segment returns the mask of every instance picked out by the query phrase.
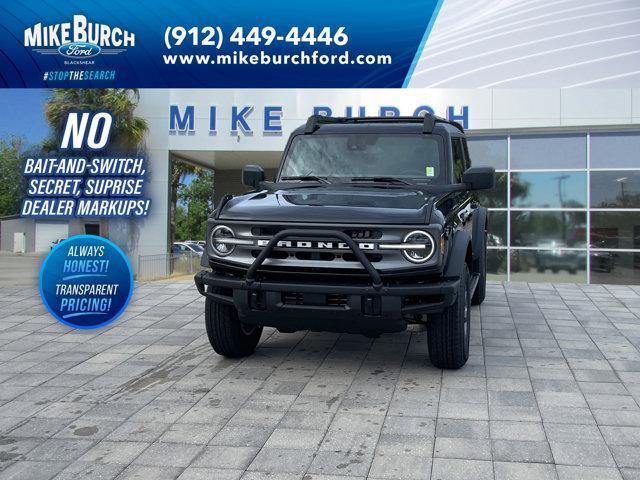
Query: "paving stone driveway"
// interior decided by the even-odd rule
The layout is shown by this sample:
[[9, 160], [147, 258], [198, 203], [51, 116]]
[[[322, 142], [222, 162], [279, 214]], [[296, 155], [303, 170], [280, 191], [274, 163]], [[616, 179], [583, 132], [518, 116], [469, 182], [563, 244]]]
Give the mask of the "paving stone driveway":
[[360, 336], [313, 333], [283, 334], [267, 330], [255, 355], [242, 361], [230, 361], [214, 354], [207, 343], [203, 322], [203, 300], [190, 282], [139, 284], [132, 305], [114, 325], [97, 331], [73, 331], [55, 322], [44, 310], [34, 289], [0, 288], [0, 478], [19, 479], [243, 479], [497, 479], [640, 479], [640, 287], [491, 283], [483, 308], [473, 310], [472, 356], [465, 369], [441, 372], [428, 364], [424, 332], [387, 335], [374, 341]]

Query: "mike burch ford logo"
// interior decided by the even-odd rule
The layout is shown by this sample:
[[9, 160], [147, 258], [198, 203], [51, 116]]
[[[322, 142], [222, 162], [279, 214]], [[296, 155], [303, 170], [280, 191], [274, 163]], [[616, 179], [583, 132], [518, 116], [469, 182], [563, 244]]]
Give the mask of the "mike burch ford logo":
[[60, 55], [68, 59], [65, 63], [72, 64], [93, 64], [93, 58], [99, 55], [116, 55], [125, 51], [129, 47], [135, 47], [135, 34], [119, 27], [114, 27], [104, 24], [89, 22], [84, 15], [74, 15], [72, 22], [49, 25], [38, 23], [30, 28], [24, 30], [24, 46], [32, 48], [35, 52], [45, 55]]

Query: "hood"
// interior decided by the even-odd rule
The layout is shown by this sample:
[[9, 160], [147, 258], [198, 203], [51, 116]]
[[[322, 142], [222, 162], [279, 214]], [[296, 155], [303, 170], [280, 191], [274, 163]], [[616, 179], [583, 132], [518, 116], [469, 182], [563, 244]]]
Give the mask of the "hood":
[[353, 223], [400, 224], [421, 224], [425, 222], [434, 198], [426, 196], [423, 192], [409, 188], [389, 188], [377, 187], [320, 185], [316, 187], [305, 187], [282, 190], [253, 192], [231, 199], [224, 207], [219, 218], [230, 220], [247, 220], [281, 222]]

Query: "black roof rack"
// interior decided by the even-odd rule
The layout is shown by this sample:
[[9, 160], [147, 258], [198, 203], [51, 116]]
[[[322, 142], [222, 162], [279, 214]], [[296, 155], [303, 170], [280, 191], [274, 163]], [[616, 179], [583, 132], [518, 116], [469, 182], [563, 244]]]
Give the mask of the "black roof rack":
[[398, 116], [356, 117], [332, 117], [320, 115], [313, 115], [309, 117], [306, 123], [304, 131], [305, 134], [312, 134], [323, 124], [346, 124], [369, 123], [423, 123], [423, 133], [429, 134], [433, 132], [435, 123], [445, 123], [453, 126], [463, 133], [465, 129], [457, 122], [453, 121], [427, 113], [425, 116], [416, 116], [412, 117], [406, 116]]

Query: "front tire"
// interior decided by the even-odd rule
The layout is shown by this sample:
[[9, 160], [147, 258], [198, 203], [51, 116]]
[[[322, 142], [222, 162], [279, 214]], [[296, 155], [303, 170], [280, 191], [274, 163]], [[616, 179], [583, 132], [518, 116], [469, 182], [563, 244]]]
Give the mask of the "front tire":
[[205, 301], [205, 321], [207, 334], [209, 341], [215, 352], [226, 357], [233, 358], [239, 358], [247, 356], [254, 352], [262, 333], [263, 327], [246, 325], [241, 323], [235, 306], [215, 302], [207, 297]]
[[458, 369], [466, 363], [469, 357], [470, 329], [470, 306], [469, 283], [469, 270], [465, 263], [460, 281], [457, 298], [453, 305], [445, 309], [442, 313], [433, 315], [428, 321], [427, 331], [428, 335], [428, 347], [430, 360], [435, 367], [445, 369]]

